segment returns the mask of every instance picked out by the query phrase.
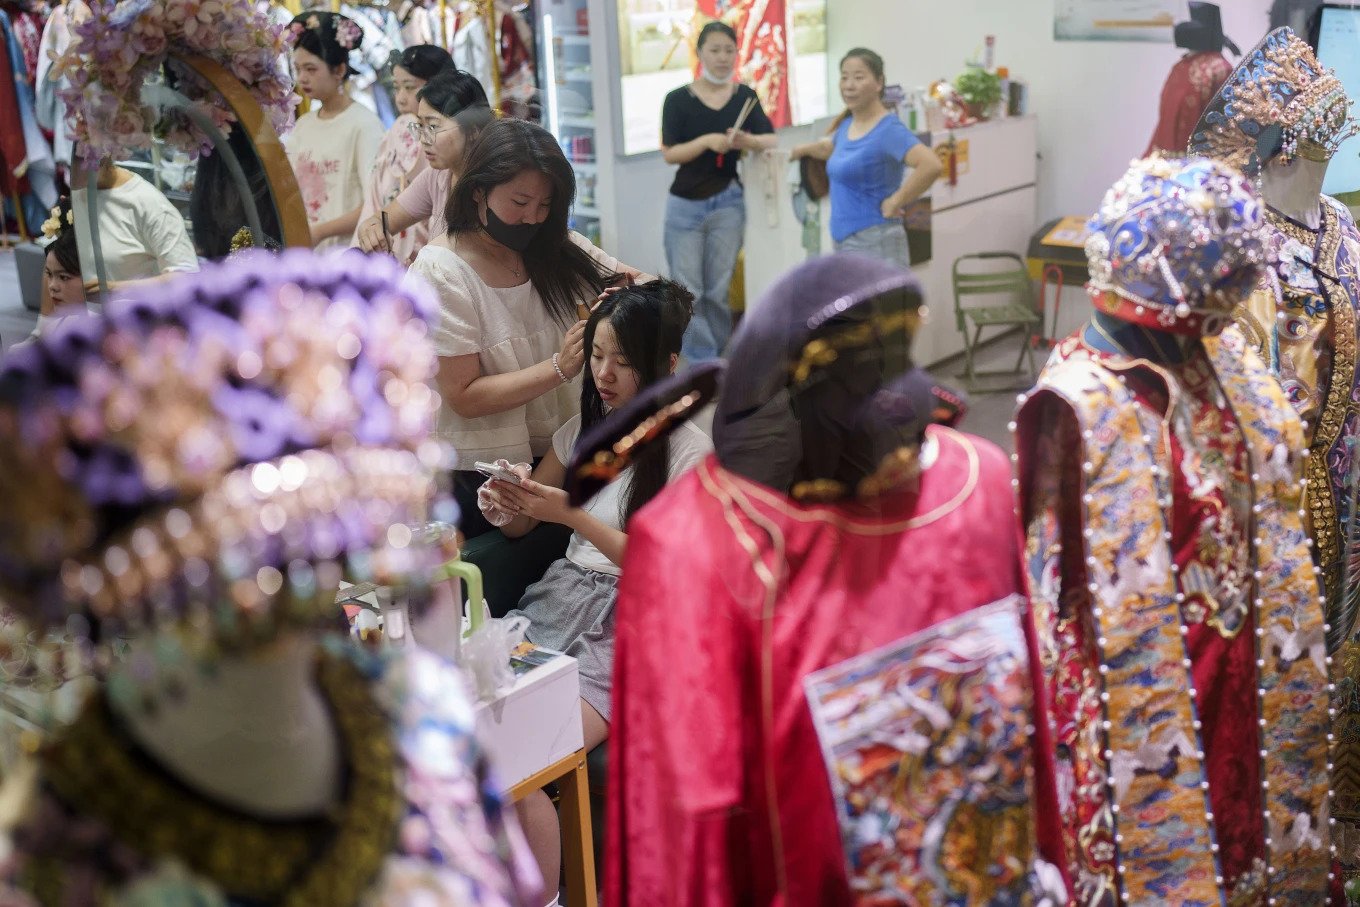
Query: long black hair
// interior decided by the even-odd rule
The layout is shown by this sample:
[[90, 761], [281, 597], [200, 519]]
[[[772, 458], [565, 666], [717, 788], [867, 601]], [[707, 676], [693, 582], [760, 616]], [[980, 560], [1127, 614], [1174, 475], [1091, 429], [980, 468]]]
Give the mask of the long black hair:
[[568, 218], [576, 193], [575, 175], [556, 138], [542, 127], [522, 120], [500, 119], [487, 126], [466, 153], [462, 170], [448, 199], [446, 214], [449, 236], [483, 229], [477, 196], [487, 201], [492, 190], [526, 171], [540, 172], [551, 182], [552, 194], [549, 213], [523, 254], [525, 269], [549, 314], [565, 327], [576, 319], [576, 304], [599, 294], [603, 288], [617, 279], [619, 275], [603, 272], [600, 265], [569, 237]]
[[82, 275], [75, 229], [73, 223], [72, 206], [69, 196], [61, 196], [54, 211], [58, 219], [57, 231], [51, 242], [46, 245], [45, 253], [54, 256], [60, 268], [69, 275], [78, 276]]
[[[205, 257], [214, 260], [227, 256], [232, 251], [232, 242], [238, 231], [249, 226], [248, 209], [253, 205], [265, 236], [251, 240], [264, 248], [278, 248], [282, 235], [278, 214], [263, 165], [246, 130], [238, 125], [227, 134], [227, 145], [217, 147], [199, 159], [189, 205], [189, 214], [198, 251]], [[250, 197], [243, 197], [228, 165], [226, 155], [235, 156], [244, 174]]]
[[[590, 364], [597, 326], [608, 320], [623, 358], [637, 374], [639, 391], [672, 373], [672, 357], [680, 355], [683, 336], [692, 315], [694, 296], [679, 283], [663, 279], [613, 292], [598, 304], [587, 321], [583, 340], [588, 364], [583, 371], [581, 398], [581, 437], [605, 418], [608, 412], [598, 391]], [[663, 438], [641, 454], [633, 465], [621, 518], [623, 526], [666, 485], [669, 477], [669, 439]]]
[[[305, 50], [321, 59], [329, 67], [334, 68], [344, 65], [345, 69], [341, 77], [342, 81], [348, 78], [352, 71], [349, 53], [362, 47], [363, 37], [362, 28], [353, 20], [338, 13], [323, 11], [310, 11], [299, 14], [292, 21], [289, 28], [295, 35], [293, 47]], [[347, 38], [343, 43], [338, 36], [338, 30], [343, 30]]]

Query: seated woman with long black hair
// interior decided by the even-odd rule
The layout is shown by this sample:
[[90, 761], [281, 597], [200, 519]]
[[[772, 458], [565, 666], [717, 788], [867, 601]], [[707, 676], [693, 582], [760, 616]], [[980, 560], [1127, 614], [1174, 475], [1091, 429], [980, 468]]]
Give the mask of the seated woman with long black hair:
[[[699, 463], [713, 447], [703, 430], [689, 422], [651, 449], [581, 509], [570, 507], [564, 487], [567, 463], [580, 434], [603, 420], [609, 411], [627, 404], [640, 390], [674, 373], [693, 306], [693, 297], [683, 286], [669, 281], [657, 281], [611, 293], [598, 303], [586, 323], [583, 340], [590, 357], [581, 390], [581, 414], [571, 417], [552, 437], [552, 446], [530, 477], [527, 463], [513, 467], [525, 480], [518, 486], [498, 480], [489, 481], [478, 495], [483, 514], [509, 537], [520, 537], [542, 522], [556, 523], [574, 530], [566, 556], [552, 564], [541, 581], [527, 589], [516, 613], [530, 618], [529, 641], [570, 654], [578, 660], [582, 696], [581, 707], [586, 750], [592, 749], [608, 737], [614, 638], [614, 605], [629, 520], [673, 479]], [[557, 879], [559, 841], [556, 814], [546, 795], [539, 793], [522, 801], [519, 813], [546, 879]]]

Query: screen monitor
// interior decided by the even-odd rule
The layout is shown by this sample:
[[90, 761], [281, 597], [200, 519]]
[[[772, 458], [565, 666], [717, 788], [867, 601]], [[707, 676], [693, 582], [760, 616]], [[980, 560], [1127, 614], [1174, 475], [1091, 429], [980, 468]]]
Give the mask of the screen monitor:
[[[1321, 64], [1335, 70], [1351, 99], [1360, 101], [1360, 4], [1327, 4], [1320, 10], [1316, 28], [1316, 47]], [[1352, 136], [1340, 148], [1329, 165], [1323, 188], [1324, 193], [1340, 197], [1349, 204], [1357, 204], [1356, 194], [1360, 192], [1360, 136]]]
[[698, 72], [693, 46], [702, 26], [717, 18], [731, 25], [738, 34], [738, 79], [756, 89], [762, 106], [776, 128], [812, 122], [827, 114], [826, 0], [617, 0], [621, 82], [622, 152], [628, 156], [660, 149], [661, 110], [667, 93], [692, 81]]

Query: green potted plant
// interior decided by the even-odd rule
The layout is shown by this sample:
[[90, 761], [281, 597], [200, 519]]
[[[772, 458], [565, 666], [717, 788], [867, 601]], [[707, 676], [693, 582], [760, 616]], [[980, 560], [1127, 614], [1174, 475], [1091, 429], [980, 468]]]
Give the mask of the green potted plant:
[[986, 120], [1002, 99], [1001, 82], [998, 76], [979, 67], [969, 67], [955, 79], [954, 86], [969, 114], [980, 120]]

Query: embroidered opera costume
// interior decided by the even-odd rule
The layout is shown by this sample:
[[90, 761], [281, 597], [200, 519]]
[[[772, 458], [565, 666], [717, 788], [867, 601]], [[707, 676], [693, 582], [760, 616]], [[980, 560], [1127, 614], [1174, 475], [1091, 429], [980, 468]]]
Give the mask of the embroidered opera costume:
[[1134, 163], [1093, 216], [1087, 248], [1096, 313], [1088, 325], [1059, 345], [1017, 416], [1017, 450], [1030, 588], [1053, 724], [1064, 844], [1077, 904], [1325, 904], [1331, 863], [1328, 827], [1329, 697], [1320, 591], [1301, 517], [1304, 430], [1277, 383], [1228, 316], [1259, 280], [1266, 257], [1261, 201], [1244, 177], [1219, 163], [1152, 159]]

